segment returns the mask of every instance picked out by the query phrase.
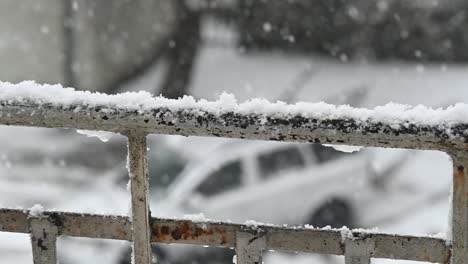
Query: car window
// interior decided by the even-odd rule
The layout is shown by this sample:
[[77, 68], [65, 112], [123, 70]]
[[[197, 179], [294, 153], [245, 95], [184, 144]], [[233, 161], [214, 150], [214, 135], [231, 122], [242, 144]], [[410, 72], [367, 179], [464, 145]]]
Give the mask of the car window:
[[241, 186], [242, 172], [243, 172], [241, 163], [238, 159], [225, 165], [215, 171], [204, 180], [197, 189], [199, 193], [205, 196], [211, 196], [219, 194], [223, 192], [237, 188]]
[[317, 162], [322, 163], [323, 163], [343, 157], [351, 154], [352, 153], [347, 153], [335, 150], [335, 149], [331, 147], [327, 147], [319, 144], [310, 144], [313, 153], [316, 157], [317, 158]]
[[[175, 181], [177, 177], [183, 170], [187, 164], [186, 158], [178, 151], [162, 144], [159, 144], [158, 147], [150, 150], [147, 157], [150, 181], [149, 180], [150, 188], [152, 193], [164, 190]], [[128, 170], [123, 170], [118, 180], [118, 184], [121, 186], [125, 186], [129, 182]]]
[[150, 188], [154, 190], [157, 189], [164, 189], [168, 187], [183, 170], [187, 163], [180, 153], [173, 149], [161, 147], [158, 147], [148, 152], [148, 160], [150, 183]]
[[269, 178], [273, 176], [278, 174], [278, 172], [294, 168], [300, 168], [305, 165], [305, 161], [298, 148], [292, 147], [262, 154], [258, 158], [258, 159], [261, 178]]

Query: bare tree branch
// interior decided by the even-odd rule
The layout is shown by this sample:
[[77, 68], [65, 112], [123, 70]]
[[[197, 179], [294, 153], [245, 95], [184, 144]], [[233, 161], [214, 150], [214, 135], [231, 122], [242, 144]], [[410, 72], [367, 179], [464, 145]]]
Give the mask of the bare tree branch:
[[168, 42], [170, 49], [168, 53], [169, 65], [166, 76], [160, 91], [160, 94], [168, 98], [178, 98], [188, 93], [188, 89], [192, 74], [193, 65], [194, 65], [198, 49], [200, 45], [200, 32], [201, 28], [200, 13], [196, 11], [192, 11], [182, 5], [181, 12], [181, 19], [175, 32], [173, 39]]

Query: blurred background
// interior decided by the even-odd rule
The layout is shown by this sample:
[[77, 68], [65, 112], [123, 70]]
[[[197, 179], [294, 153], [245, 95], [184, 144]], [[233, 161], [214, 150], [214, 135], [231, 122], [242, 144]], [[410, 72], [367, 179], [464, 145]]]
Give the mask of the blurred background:
[[[301, 101], [340, 104], [370, 108], [391, 102], [413, 105], [422, 104], [436, 108], [468, 101], [468, 2], [463, 0], [135, 0], [42, 0], [28, 1], [0, 0], [0, 80], [11, 82], [34, 80], [40, 83], [59, 83], [79, 89], [110, 93], [145, 90], [171, 99], [186, 95], [215, 101], [222, 92], [233, 93], [240, 102], [256, 97], [293, 103]], [[361, 150], [317, 145], [153, 135], [149, 139], [149, 154], [152, 216], [228, 220], [241, 223], [251, 220], [277, 224], [370, 228], [383, 232], [446, 237], [449, 211], [449, 191], [451, 187], [451, 166], [449, 156], [439, 152], [366, 148]], [[47, 209], [113, 214], [128, 214], [130, 196], [126, 189], [126, 140], [120, 135], [93, 137], [74, 130], [0, 127], [0, 207], [27, 208], [39, 203]], [[70, 238], [60, 238], [59, 245], [60, 263], [130, 263], [128, 242]], [[153, 251], [161, 263], [233, 263], [233, 251], [183, 246], [154, 245]], [[0, 263], [33, 263], [29, 236], [0, 232]], [[272, 252], [265, 257], [266, 263], [344, 263], [342, 258], [307, 254]], [[372, 259], [373, 263], [397, 262]]]

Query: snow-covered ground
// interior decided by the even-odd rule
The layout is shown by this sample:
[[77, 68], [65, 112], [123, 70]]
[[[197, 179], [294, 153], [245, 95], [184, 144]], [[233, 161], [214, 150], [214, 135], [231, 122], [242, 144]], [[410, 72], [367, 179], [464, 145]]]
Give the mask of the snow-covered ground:
[[[323, 100], [332, 103], [349, 103], [357, 106], [372, 107], [390, 102], [394, 102], [414, 105], [423, 104], [436, 107], [449, 105], [458, 102], [468, 102], [468, 65], [425, 65], [397, 62], [384, 63], [342, 62], [320, 57], [265, 53], [240, 53], [234, 48], [204, 47], [199, 55], [191, 91], [196, 98], [217, 99], [223, 91], [235, 94], [239, 101], [254, 97], [262, 97], [272, 100], [282, 99], [290, 102], [303, 101], [313, 102]], [[17, 165], [11, 154], [37, 149], [53, 158], [30, 168], [20, 168], [21, 173], [30, 176], [28, 181], [16, 182], [10, 173], [0, 174], [0, 206], [32, 206], [40, 197], [48, 208], [54, 208], [54, 203], [46, 203], [60, 196], [62, 209], [73, 211], [78, 203], [85, 211], [127, 213], [127, 205], [117, 204], [112, 208], [102, 208], [110, 205], [91, 200], [76, 200], [75, 197], [83, 197], [83, 192], [93, 188], [86, 188], [86, 182], [95, 175], [110, 173], [78, 166], [72, 168], [60, 158], [84, 142], [95, 139], [69, 140], [68, 136], [57, 137], [57, 130], [1, 127], [0, 132], [0, 170], [6, 173]], [[375, 225], [381, 231], [416, 235], [446, 233], [449, 202], [448, 198], [451, 181], [451, 168], [448, 156], [437, 152], [419, 152], [415, 151], [399, 172], [395, 183], [407, 188], [414, 200], [402, 200], [382, 201], [382, 206], [396, 209], [394, 217], [379, 220], [379, 208], [368, 208], [375, 213]], [[28, 236], [2, 233], [0, 237], [0, 263], [32, 263]], [[203, 155], [204, 151], [223, 143], [218, 139], [188, 138], [173, 136], [166, 140], [174, 146], [195, 156]], [[341, 263], [335, 259], [305, 255], [272, 253], [266, 257], [266, 263], [282, 263], [286, 261], [294, 263]], [[82, 184], [83, 188], [67, 187], [52, 182], [43, 183], [49, 176], [53, 179], [66, 177]], [[134, 90], [144, 89], [157, 79], [151, 75], [135, 83]], [[103, 182], [96, 181], [102, 189], [99, 195], [109, 196], [118, 195]], [[362, 90], [357, 99], [348, 102], [346, 97], [356, 90]], [[420, 199], [422, 190], [431, 194], [429, 198]], [[29, 195], [17, 195], [16, 188]], [[380, 155], [385, 156], [387, 151], [382, 149]], [[115, 201], [120, 201], [122, 197], [116, 197]], [[417, 186], [417, 192], [410, 186]]]

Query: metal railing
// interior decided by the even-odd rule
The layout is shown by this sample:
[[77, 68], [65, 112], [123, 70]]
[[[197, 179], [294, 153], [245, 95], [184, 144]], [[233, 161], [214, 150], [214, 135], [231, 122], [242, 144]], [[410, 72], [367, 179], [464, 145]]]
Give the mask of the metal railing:
[[[367, 122], [338, 116], [322, 119], [298, 115], [261, 114], [231, 111], [223, 113], [214, 113], [202, 108], [176, 109], [162, 106], [140, 111], [122, 108], [117, 105], [62, 105], [52, 102], [37, 103], [32, 100], [0, 100], [0, 124], [39, 127], [71, 128], [117, 132], [128, 137], [128, 163], [131, 185], [132, 217], [46, 211], [39, 214], [26, 210], [0, 209], [0, 231], [24, 233], [31, 233], [34, 263], [57, 263], [56, 236], [68, 236], [124, 240], [133, 241], [134, 263], [151, 263], [151, 243], [180, 243], [235, 248], [238, 264], [261, 263], [262, 253], [267, 250], [280, 250], [340, 255], [344, 255], [346, 263], [370, 263], [371, 257], [458, 264], [467, 264], [468, 168], [467, 144], [468, 140], [468, 123], [444, 122], [437, 124], [422, 124], [408, 120], [390, 124], [379, 122], [377, 117], [370, 115]], [[329, 230], [300, 227], [284, 227], [265, 225], [253, 226], [219, 222], [151, 218], [148, 201], [148, 168], [146, 154], [146, 135], [151, 133], [269, 140], [385, 147], [444, 151], [452, 157], [454, 167], [452, 209], [452, 240], [438, 238], [394, 235], [362, 231]]]

